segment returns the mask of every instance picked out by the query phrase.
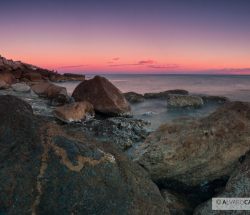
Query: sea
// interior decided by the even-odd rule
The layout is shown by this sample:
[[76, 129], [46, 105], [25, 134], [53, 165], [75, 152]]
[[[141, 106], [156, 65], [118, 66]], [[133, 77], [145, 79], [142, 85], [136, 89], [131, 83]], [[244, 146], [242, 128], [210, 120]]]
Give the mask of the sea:
[[[101, 75], [107, 78], [117, 87], [123, 92], [127, 92], [131, 91], [143, 94], [150, 92], [158, 92], [175, 89], [181, 89], [188, 90], [192, 94], [202, 94], [224, 96], [228, 97], [231, 101], [241, 101], [250, 102], [250, 75], [187, 75], [153, 74], [103, 74]], [[152, 99], [154, 100], [146, 100], [145, 102], [137, 104], [132, 104], [131, 106], [134, 118], [142, 119], [147, 121], [152, 125], [148, 126], [153, 130], [160, 126], [161, 124], [166, 123], [179, 118], [192, 117], [204, 117], [211, 113], [218, 108], [218, 104], [214, 104], [206, 105], [198, 109], [172, 110], [168, 110], [166, 101]], [[79, 83], [80, 82], [66, 82], [58, 84], [65, 87], [66, 87], [70, 95]], [[86, 79], [91, 79], [95, 75], [86, 75]]]

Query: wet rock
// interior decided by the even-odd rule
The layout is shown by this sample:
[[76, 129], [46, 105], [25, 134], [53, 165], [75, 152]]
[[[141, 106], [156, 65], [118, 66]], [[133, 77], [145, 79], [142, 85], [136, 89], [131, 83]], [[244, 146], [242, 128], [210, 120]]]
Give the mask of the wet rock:
[[31, 89], [30, 86], [26, 85], [28, 84], [22, 83], [18, 83], [11, 85], [11, 86], [14, 91], [21, 92], [30, 92]]
[[[250, 154], [248, 153], [242, 164], [239, 164], [238, 168], [232, 173], [230, 178], [224, 190], [217, 196], [215, 197], [221, 198], [219, 197], [230, 198], [249, 198], [250, 188]], [[213, 211], [212, 208], [212, 201], [211, 199], [206, 202], [200, 205], [195, 209], [194, 214], [197, 215], [209, 214], [218, 215], [225, 215], [229, 213], [225, 211]], [[243, 211], [230, 211], [230, 214], [234, 215], [239, 214], [244, 214]]]
[[0, 80], [0, 89], [3, 90], [1, 89], [6, 89], [10, 87], [11, 86], [4, 81]]
[[170, 212], [171, 215], [191, 215], [193, 210], [192, 206], [187, 199], [183, 196], [177, 193], [168, 191], [166, 190], [162, 190], [161, 193], [165, 201], [167, 208], [169, 208]]
[[89, 135], [96, 138], [100, 141], [109, 141], [118, 148], [122, 150], [126, 150], [136, 144], [144, 141], [149, 134], [148, 127], [149, 123], [142, 120], [135, 119], [129, 118], [115, 117], [111, 118], [99, 120], [95, 119], [88, 121], [84, 123], [83, 128], [85, 132], [89, 133]]
[[76, 122], [80, 122], [86, 119], [93, 117], [95, 113], [94, 114], [94, 110], [93, 105], [88, 102], [77, 102], [75, 103], [67, 104], [63, 106], [57, 107], [54, 112], [55, 117], [60, 120], [67, 123]]
[[104, 114], [112, 116], [126, 116], [131, 114], [130, 111], [131, 110], [129, 105], [125, 98], [119, 89], [115, 87], [112, 83], [107, 80], [106, 78], [98, 76], [96, 76], [92, 79], [88, 80], [82, 82], [77, 86], [72, 95], [73, 98], [77, 101], [87, 101], [93, 104], [95, 111]]
[[229, 176], [238, 163], [238, 159], [250, 149], [249, 141], [250, 135], [250, 104], [242, 102], [232, 102], [226, 104], [207, 117], [196, 120], [181, 121], [163, 125], [156, 131], [150, 134], [144, 143], [137, 151], [134, 156], [143, 167], [149, 171], [154, 181], [176, 182], [177, 186], [190, 187], [199, 186], [205, 183], [225, 176]]
[[146, 93], [144, 94], [144, 98], [149, 99], [167, 99], [170, 93], [171, 94], [184, 95], [188, 95], [189, 93], [188, 91], [180, 89], [176, 89], [174, 90], [169, 90], [157, 93]]
[[128, 215], [126, 214], [134, 215], [147, 214], [162, 215], [169, 214], [158, 189], [150, 180], [145, 171], [118, 152], [108, 144], [103, 145], [85, 138], [82, 132], [72, 132], [65, 130], [53, 123], [40, 118], [33, 115], [31, 107], [26, 103], [21, 100], [11, 96], [0, 96], [0, 160], [1, 164], [0, 173], [0, 210], [2, 214], [72, 214], [105, 215], [115, 214]]
[[204, 103], [202, 98], [198, 96], [185, 95], [169, 94], [169, 95], [167, 99], [167, 107], [172, 108], [178, 108], [195, 107], [193, 108], [201, 107]]
[[127, 100], [128, 102], [133, 103], [139, 103], [144, 101], [145, 100], [143, 96], [143, 95], [133, 92], [128, 92], [123, 94]]

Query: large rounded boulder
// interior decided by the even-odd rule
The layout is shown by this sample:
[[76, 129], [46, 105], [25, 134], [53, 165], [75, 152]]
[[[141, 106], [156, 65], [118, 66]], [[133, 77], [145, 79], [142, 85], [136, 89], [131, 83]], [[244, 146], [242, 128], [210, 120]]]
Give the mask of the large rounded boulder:
[[77, 86], [72, 95], [73, 98], [77, 101], [87, 101], [93, 104], [95, 111], [101, 113], [114, 116], [129, 115], [130, 115], [130, 107], [127, 101], [120, 90], [117, 88], [109, 81], [106, 78], [98, 76], [96, 76], [92, 79], [83, 81]]
[[149, 171], [153, 180], [157, 182], [174, 182], [185, 187], [192, 187], [199, 186], [204, 183], [212, 181], [219, 178], [229, 176], [238, 163], [239, 158], [247, 152], [250, 148], [249, 139], [250, 141], [250, 104], [241, 102], [232, 102], [226, 104], [213, 113], [209, 116], [198, 120], [185, 120], [170, 124], [163, 125], [149, 136], [143, 144], [134, 155], [140, 164]]
[[100, 215], [120, 214], [121, 215], [138, 215], [151, 214], [158, 215], [169, 214], [168, 209], [164, 205], [164, 201], [157, 187], [148, 177], [145, 171], [115, 150], [108, 144], [103, 145], [89, 140], [85, 138], [82, 132], [78, 132], [74, 130], [64, 130], [56, 124], [34, 116], [31, 107], [23, 101], [13, 96], [0, 96], [0, 187], [0, 214], [77, 214]]

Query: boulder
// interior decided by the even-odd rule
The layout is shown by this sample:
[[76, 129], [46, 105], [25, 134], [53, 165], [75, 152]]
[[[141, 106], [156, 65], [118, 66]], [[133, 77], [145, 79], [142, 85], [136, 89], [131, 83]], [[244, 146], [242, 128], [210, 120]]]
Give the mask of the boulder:
[[77, 86], [72, 95], [73, 98], [77, 101], [87, 101], [93, 104], [95, 111], [104, 114], [115, 116], [123, 116], [130, 115], [130, 110], [131, 110], [129, 105], [125, 98], [119, 89], [115, 87], [112, 83], [107, 80], [106, 78], [98, 76], [96, 76], [92, 79], [88, 80], [82, 82]]
[[53, 84], [49, 82], [39, 82], [31, 85], [32, 90], [37, 94], [40, 96], [50, 99], [53, 106], [57, 106], [62, 105], [69, 102], [70, 100], [69, 95], [68, 97], [67, 91], [65, 87], [61, 87]]
[[172, 90], [169, 90], [161, 92], [155, 93], [146, 93], [144, 94], [144, 98], [149, 99], [167, 99], [170, 93], [171, 94], [184, 95], [188, 95], [189, 93], [188, 91], [180, 89], [176, 89]]
[[204, 103], [202, 98], [198, 96], [185, 95], [169, 94], [168, 98], [167, 99], [167, 107], [172, 108], [177, 108], [194, 107], [201, 107]]
[[0, 80], [0, 89], [5, 89], [9, 88], [10, 85], [5, 82], [6, 81]]
[[26, 103], [21, 100], [11, 96], [0, 96], [0, 160], [1, 164], [0, 173], [0, 210], [2, 214], [77, 214], [100, 215], [120, 214], [121, 215], [140, 215], [144, 214], [165, 215], [169, 214], [169, 210], [165, 207], [164, 202], [157, 187], [148, 177], [146, 172], [117, 151], [108, 144], [101, 144], [85, 138], [84, 133], [71, 130], [65, 130], [54, 123], [40, 118], [33, 115], [31, 107]]
[[78, 102], [64, 105], [64, 106], [57, 107], [54, 112], [55, 117], [60, 120], [67, 123], [76, 122], [80, 122], [84, 120], [94, 116], [94, 110], [93, 105], [88, 102], [84, 101], [86, 102]]
[[21, 92], [30, 92], [31, 89], [30, 86], [26, 85], [28, 84], [22, 83], [18, 83], [11, 85], [11, 86], [14, 91]]
[[223, 96], [219, 96], [205, 95], [203, 95], [199, 96], [203, 99], [204, 103], [217, 103], [222, 104], [230, 101], [229, 98]]
[[40, 73], [34, 72], [29, 72], [24, 74], [23, 73], [22, 78], [24, 78], [30, 81], [41, 81], [42, 79], [42, 75]]
[[143, 95], [133, 92], [128, 92], [123, 94], [127, 100], [128, 102], [132, 103], [136, 103], [143, 102], [145, 100], [143, 96]]
[[95, 138], [99, 141], [110, 142], [117, 148], [124, 151], [130, 148], [134, 145], [138, 144], [144, 141], [149, 134], [148, 127], [150, 123], [139, 119], [119, 117], [111, 117], [104, 119], [92, 119], [87, 121], [81, 126], [84, 131], [90, 136]]
[[[222, 198], [249, 198], [250, 190], [250, 154], [248, 153], [242, 164], [239, 165], [237, 169], [233, 172], [223, 192], [221, 193], [217, 196], [215, 197]], [[212, 210], [212, 201], [211, 199], [206, 202], [200, 205], [195, 209], [194, 214], [197, 215], [209, 214], [218, 215], [226, 215], [229, 213], [225, 211], [218, 211]], [[242, 214], [241, 213], [242, 211], [230, 211], [230, 215]]]
[[16, 83], [16, 79], [11, 73], [7, 72], [1, 72], [0, 75], [0, 80], [5, 82], [6, 83], [10, 85]]
[[242, 102], [230, 102], [221, 107], [216, 111], [207, 117], [196, 120], [185, 120], [160, 126], [158, 130], [152, 132], [135, 154], [133, 155], [143, 167], [149, 171], [153, 180], [157, 182], [175, 182], [175, 184], [184, 187], [194, 187], [219, 178], [229, 176], [238, 163], [238, 159], [250, 149], [249, 141], [250, 135], [250, 104]]
[[161, 190], [161, 193], [165, 201], [167, 208], [169, 208], [170, 212], [171, 215], [185, 215], [192, 214], [193, 210], [192, 206], [185, 197], [177, 193], [166, 190]]

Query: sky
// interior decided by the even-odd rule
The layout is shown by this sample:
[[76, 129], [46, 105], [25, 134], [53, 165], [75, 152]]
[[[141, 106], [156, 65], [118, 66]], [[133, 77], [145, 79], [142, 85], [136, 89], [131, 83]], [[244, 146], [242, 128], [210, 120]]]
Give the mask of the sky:
[[42, 67], [63, 72], [106, 73], [189, 73], [250, 74], [250, 0], [244, 0], [80, 0], [45, 0], [41, 1], [31, 0], [9, 0], [0, 2], [0, 54], [9, 59], [19, 60]]

